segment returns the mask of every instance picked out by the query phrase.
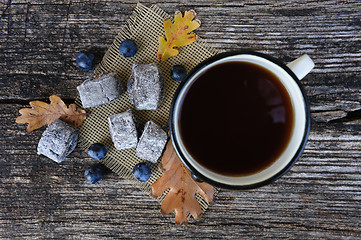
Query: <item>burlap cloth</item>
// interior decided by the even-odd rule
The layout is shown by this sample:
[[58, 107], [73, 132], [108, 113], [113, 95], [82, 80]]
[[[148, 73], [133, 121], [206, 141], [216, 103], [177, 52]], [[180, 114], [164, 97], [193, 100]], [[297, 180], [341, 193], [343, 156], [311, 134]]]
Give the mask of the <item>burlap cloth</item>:
[[[178, 64], [182, 64], [189, 71], [199, 63], [204, 60], [216, 54], [216, 50], [213, 49], [200, 39], [194, 43], [180, 49], [180, 53], [164, 62], [157, 59], [158, 38], [164, 35], [163, 21], [171, 16], [156, 6], [147, 7], [138, 3], [126, 26], [119, 33], [96, 69], [94, 74], [114, 72], [118, 74], [125, 86], [130, 76], [133, 63], [149, 63], [156, 62], [163, 74], [165, 79], [165, 98], [161, 105], [157, 111], [135, 111], [131, 103], [127, 92], [114, 102], [100, 107], [87, 109], [90, 114], [79, 129], [79, 137], [78, 146], [86, 152], [91, 144], [99, 142], [105, 144], [108, 149], [107, 155], [102, 161], [102, 163], [120, 176], [128, 180], [136, 185], [146, 193], [151, 194], [151, 184], [155, 182], [162, 174], [158, 167], [160, 160], [158, 160], [158, 164], [151, 164], [152, 174], [149, 180], [143, 183], [135, 180], [132, 175], [132, 169], [137, 163], [145, 161], [135, 155], [135, 148], [121, 151], [115, 149], [110, 136], [107, 117], [114, 114], [119, 113], [131, 108], [135, 116], [140, 123], [142, 130], [144, 125], [147, 121], [151, 120], [161, 126], [168, 125], [169, 112], [172, 99], [178, 83], [170, 78], [170, 70], [173, 65]], [[119, 45], [125, 39], [133, 39], [136, 43], [138, 47], [138, 51], [134, 57], [125, 58], [119, 54]], [[197, 198], [201, 205], [204, 212], [208, 206], [199, 195]], [[160, 203], [166, 194], [157, 199]], [[81, 106], [81, 101], [77, 99], [76, 104]]]

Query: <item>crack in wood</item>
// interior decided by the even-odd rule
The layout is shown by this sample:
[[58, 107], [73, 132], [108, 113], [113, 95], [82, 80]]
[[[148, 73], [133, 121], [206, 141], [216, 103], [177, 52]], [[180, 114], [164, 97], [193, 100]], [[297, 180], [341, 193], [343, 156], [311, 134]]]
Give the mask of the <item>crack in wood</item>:
[[338, 119], [334, 119], [329, 121], [331, 123], [348, 122], [357, 120], [361, 120], [361, 109], [359, 109], [357, 110], [352, 111], [346, 113], [348, 114], [344, 117]]
[[11, 0], [8, 0], [7, 4], [6, 2], [6, 7], [5, 8], [2, 12], [0, 17], [0, 21], [5, 15], [6, 11], [10, 8], [11, 2]]
[[[27, 100], [17, 99], [0, 99], [0, 103], [1, 105], [10, 104], [25, 105], [29, 105], [29, 102], [34, 101], [41, 101], [45, 102], [50, 103], [49, 98], [45, 98], [41, 99], [32, 99]], [[62, 99], [65, 104], [71, 104], [75, 102], [75, 99]]]

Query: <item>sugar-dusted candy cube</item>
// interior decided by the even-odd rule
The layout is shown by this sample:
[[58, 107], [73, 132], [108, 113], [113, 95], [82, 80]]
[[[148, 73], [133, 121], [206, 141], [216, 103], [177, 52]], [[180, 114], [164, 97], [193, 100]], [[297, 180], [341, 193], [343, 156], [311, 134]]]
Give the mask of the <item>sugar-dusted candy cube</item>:
[[138, 136], [136, 126], [136, 122], [131, 110], [130, 109], [126, 111], [118, 114], [109, 116], [108, 118], [110, 134], [114, 144], [115, 148], [119, 150], [133, 148], [137, 146], [138, 140]]
[[151, 121], [148, 121], [145, 125], [143, 133], [139, 140], [136, 151], [136, 155], [141, 158], [145, 160], [147, 160], [153, 163], [156, 163], [159, 158], [161, 157], [162, 153], [167, 141], [167, 133], [159, 126]]
[[43, 133], [41, 138], [39, 141], [37, 148], [37, 154], [46, 156], [56, 162], [60, 163], [73, 151], [77, 144], [78, 134], [77, 130], [73, 127], [66, 123], [58, 119], [50, 124]]
[[154, 62], [149, 64], [134, 64], [132, 68], [132, 74], [128, 82], [128, 86], [127, 86], [130, 99], [136, 110], [155, 110], [159, 107], [163, 100], [164, 96], [164, 80], [161, 74], [160, 70]]
[[77, 87], [83, 107], [86, 108], [93, 107], [97, 107], [102, 105], [113, 101], [120, 97], [125, 90], [122, 83], [120, 79], [116, 73], [109, 73], [107, 74], [103, 74], [98, 77], [94, 78], [90, 78], [86, 80], [80, 85]]

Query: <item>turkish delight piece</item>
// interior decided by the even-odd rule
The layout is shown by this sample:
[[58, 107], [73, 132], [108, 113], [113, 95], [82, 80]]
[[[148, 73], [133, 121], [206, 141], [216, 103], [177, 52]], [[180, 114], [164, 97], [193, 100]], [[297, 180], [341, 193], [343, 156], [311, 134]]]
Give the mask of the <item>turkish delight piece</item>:
[[68, 124], [58, 119], [50, 124], [43, 133], [41, 138], [39, 141], [37, 148], [37, 155], [43, 155], [59, 163], [63, 161], [74, 149], [77, 145], [78, 133], [76, 129]]
[[135, 118], [130, 109], [126, 111], [118, 114], [109, 116], [108, 118], [110, 134], [114, 144], [115, 148], [119, 150], [133, 148], [137, 146], [138, 140], [138, 136], [136, 126]]
[[155, 110], [159, 107], [163, 100], [164, 96], [164, 80], [161, 74], [160, 70], [154, 62], [149, 64], [133, 64], [132, 70], [132, 74], [128, 82], [128, 86], [127, 86], [130, 99], [136, 110]]
[[136, 151], [136, 155], [141, 158], [145, 160], [147, 160], [153, 163], [156, 163], [159, 158], [160, 158], [167, 141], [167, 133], [159, 126], [151, 121], [148, 121], [145, 125], [143, 133], [139, 140]]
[[93, 107], [97, 107], [102, 105], [113, 101], [120, 97], [125, 90], [122, 83], [120, 79], [116, 73], [110, 73], [106, 74], [103, 74], [96, 78], [90, 78], [86, 80], [80, 85], [77, 87], [83, 107], [86, 108]]

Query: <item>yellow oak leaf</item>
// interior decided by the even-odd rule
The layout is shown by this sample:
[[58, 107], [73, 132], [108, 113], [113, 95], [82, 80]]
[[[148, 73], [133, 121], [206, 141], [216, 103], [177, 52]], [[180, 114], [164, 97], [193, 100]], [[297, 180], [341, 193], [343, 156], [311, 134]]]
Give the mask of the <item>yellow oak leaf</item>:
[[81, 109], [77, 109], [76, 104], [70, 104], [68, 108], [59, 96], [53, 95], [49, 97], [50, 101], [50, 104], [40, 101], [31, 101], [29, 105], [33, 108], [24, 108], [19, 110], [21, 115], [15, 121], [22, 124], [28, 123], [27, 131], [29, 132], [39, 128], [47, 124], [51, 124], [55, 119], [60, 119], [76, 127], [80, 126], [86, 118], [86, 112]]
[[177, 55], [180, 52], [174, 47], [182, 47], [188, 45], [192, 43], [196, 40], [196, 34], [188, 34], [200, 26], [200, 20], [193, 20], [196, 15], [195, 11], [191, 10], [185, 12], [183, 17], [181, 12], [177, 11], [174, 17], [174, 23], [172, 23], [171, 19], [164, 20], [165, 39], [163, 36], [159, 38], [159, 45], [158, 49], [157, 58], [161, 60], [161, 61], [165, 61], [169, 58]]
[[192, 178], [191, 173], [182, 163], [175, 151], [170, 139], [167, 145], [161, 161], [162, 166], [165, 171], [161, 177], [151, 186], [153, 196], [157, 197], [161, 195], [168, 189], [170, 190], [162, 201], [161, 210], [163, 214], [169, 214], [174, 211], [175, 213], [175, 222], [179, 224], [188, 222], [187, 215], [188, 211], [192, 215], [194, 219], [199, 220], [202, 212], [200, 204], [196, 198], [196, 194], [200, 194], [208, 204], [212, 201], [215, 191], [214, 187], [204, 182], [197, 182]]

